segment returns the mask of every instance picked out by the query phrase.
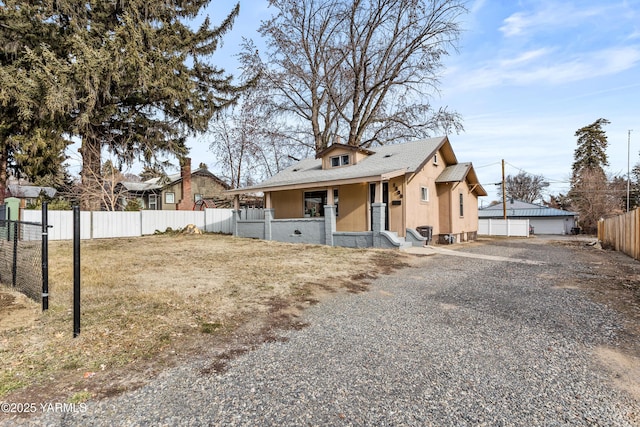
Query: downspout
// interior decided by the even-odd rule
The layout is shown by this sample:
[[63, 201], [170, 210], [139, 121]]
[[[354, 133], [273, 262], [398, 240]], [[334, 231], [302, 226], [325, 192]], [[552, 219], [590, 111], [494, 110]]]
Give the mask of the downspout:
[[407, 186], [407, 180], [403, 178], [402, 185], [402, 191], [403, 199], [401, 207], [402, 205], [402, 231], [405, 237], [406, 237], [407, 222], [406, 214], [407, 216], [407, 196], [407, 190], [406, 192]]

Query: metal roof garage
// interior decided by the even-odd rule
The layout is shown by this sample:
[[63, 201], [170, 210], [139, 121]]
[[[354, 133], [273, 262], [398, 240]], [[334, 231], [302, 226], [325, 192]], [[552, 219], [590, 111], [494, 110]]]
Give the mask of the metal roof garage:
[[[533, 227], [534, 234], [572, 234], [577, 225], [577, 213], [534, 204], [512, 199], [507, 201], [506, 210], [507, 219], [528, 219], [531, 227]], [[478, 214], [479, 219], [500, 219], [504, 218], [503, 204], [499, 203], [488, 207], [479, 209]]]

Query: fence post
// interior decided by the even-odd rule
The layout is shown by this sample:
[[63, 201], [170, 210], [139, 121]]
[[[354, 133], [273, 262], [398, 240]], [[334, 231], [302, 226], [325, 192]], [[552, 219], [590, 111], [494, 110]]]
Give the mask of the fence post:
[[11, 218], [10, 214], [11, 210], [9, 206], [7, 206], [6, 211], [6, 215], [7, 223], [6, 221], [7, 231], [7, 241], [10, 242], [11, 240]]
[[42, 264], [42, 311], [48, 310], [48, 299], [49, 295], [48, 290], [48, 203], [44, 202], [42, 205], [42, 248], [41, 252]]
[[14, 288], [17, 283], [17, 263], [18, 241], [18, 228], [19, 224], [17, 221], [13, 223], [13, 251], [12, 280], [12, 284]]
[[80, 211], [79, 206], [73, 206], [73, 230], [74, 234], [73, 241], [74, 276], [73, 308], [73, 338], [77, 337], [80, 333]]

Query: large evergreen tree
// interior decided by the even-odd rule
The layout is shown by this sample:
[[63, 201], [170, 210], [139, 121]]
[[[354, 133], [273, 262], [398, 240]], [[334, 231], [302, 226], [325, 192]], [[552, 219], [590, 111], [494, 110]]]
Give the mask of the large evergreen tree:
[[[240, 9], [237, 4], [220, 26], [213, 26], [207, 17], [195, 30], [193, 24], [210, 0], [140, 0], [118, 1], [92, 0], [42, 0], [29, 12], [32, 17], [31, 28], [45, 25], [54, 28], [56, 37], [44, 40], [38, 47], [42, 53], [28, 56], [28, 65], [35, 79], [43, 82], [44, 98], [64, 88], [66, 96], [57, 98], [58, 103], [48, 103], [45, 109], [55, 117], [62, 117], [55, 123], [63, 125], [65, 131], [80, 138], [83, 166], [82, 179], [87, 195], [97, 195], [101, 186], [101, 155], [106, 148], [120, 163], [130, 164], [136, 160], [152, 163], [159, 154], [180, 157], [187, 154], [186, 139], [190, 134], [205, 131], [214, 114], [235, 101], [243, 87], [233, 85], [231, 76], [209, 63], [223, 36], [230, 28]], [[84, 208], [97, 209], [101, 199], [92, 197], [82, 201]], [[19, 1], [16, 10], [26, 7]]]
[[606, 151], [608, 144], [607, 136], [602, 127], [610, 123], [607, 119], [601, 118], [593, 123], [577, 130], [575, 134], [577, 138], [577, 147], [574, 153], [574, 162], [572, 166], [572, 171], [574, 175], [586, 169], [592, 170], [597, 169], [603, 172], [605, 167], [609, 165]]
[[602, 126], [610, 123], [608, 120], [600, 118], [593, 123], [578, 130], [575, 134], [577, 138], [577, 147], [574, 153], [574, 162], [572, 168], [571, 188], [568, 194], [573, 208], [579, 213], [581, 226], [586, 233], [595, 233], [599, 219], [618, 210], [621, 206], [620, 199], [613, 186], [606, 175], [605, 168], [609, 164], [606, 152], [607, 144], [607, 138]]
[[0, 11], [0, 204], [4, 199], [7, 181], [10, 173], [17, 177], [25, 177], [36, 183], [58, 186], [63, 184], [66, 179], [65, 171], [62, 164], [65, 159], [64, 150], [68, 142], [62, 137], [64, 128], [60, 116], [50, 113], [58, 110], [59, 100], [65, 99], [68, 95], [60, 84], [64, 79], [56, 81], [53, 76], [34, 68], [34, 62], [45, 62], [43, 46], [48, 46], [48, 54], [55, 52], [60, 46], [61, 34], [53, 23], [42, 19], [43, 3], [36, 1], [27, 2], [13, 1], [4, 1]]

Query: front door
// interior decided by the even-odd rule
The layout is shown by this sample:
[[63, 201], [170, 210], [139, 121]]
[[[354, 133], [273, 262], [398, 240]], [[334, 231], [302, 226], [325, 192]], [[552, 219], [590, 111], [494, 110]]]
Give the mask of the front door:
[[[389, 214], [388, 191], [388, 182], [382, 182], [382, 201], [385, 205], [385, 223], [384, 230], [389, 230]], [[370, 207], [369, 211], [370, 217], [370, 229], [373, 230], [373, 224], [372, 205], [375, 201], [376, 191], [376, 184], [371, 182], [369, 188], [370, 192], [369, 196], [370, 200]]]

